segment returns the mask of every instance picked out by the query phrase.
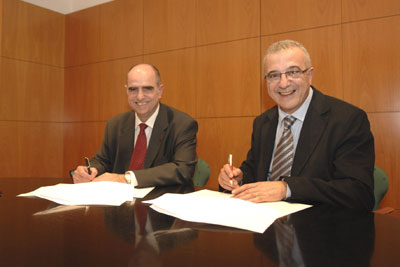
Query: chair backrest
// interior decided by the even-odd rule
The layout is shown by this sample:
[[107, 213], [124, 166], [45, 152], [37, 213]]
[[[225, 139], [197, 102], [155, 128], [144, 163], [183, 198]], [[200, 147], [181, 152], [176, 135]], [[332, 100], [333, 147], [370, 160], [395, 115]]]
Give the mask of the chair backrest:
[[388, 178], [387, 174], [380, 167], [376, 166], [374, 168], [374, 187], [375, 203], [374, 210], [380, 209], [379, 208], [379, 206], [382, 199], [386, 193], [389, 185]]
[[209, 165], [207, 162], [200, 158], [199, 157], [196, 165], [194, 174], [193, 179], [193, 184], [196, 186], [204, 186], [207, 182], [209, 178], [210, 174], [210, 170]]

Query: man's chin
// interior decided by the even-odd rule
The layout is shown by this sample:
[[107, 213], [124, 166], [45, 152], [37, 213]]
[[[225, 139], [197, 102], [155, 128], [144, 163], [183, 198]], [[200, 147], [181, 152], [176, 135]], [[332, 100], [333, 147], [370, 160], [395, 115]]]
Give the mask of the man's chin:
[[291, 114], [289, 113], [293, 113], [291, 112], [296, 109], [296, 106], [291, 100], [289, 104], [289, 101], [280, 101], [279, 104], [280, 109], [285, 112]]
[[148, 112], [148, 108], [144, 106], [139, 106], [135, 105], [134, 108], [135, 112], [138, 114], [144, 115], [145, 114]]

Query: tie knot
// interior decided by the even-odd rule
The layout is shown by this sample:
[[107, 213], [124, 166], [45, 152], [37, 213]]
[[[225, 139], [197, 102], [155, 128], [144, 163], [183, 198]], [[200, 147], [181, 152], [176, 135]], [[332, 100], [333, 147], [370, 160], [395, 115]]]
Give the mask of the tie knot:
[[284, 128], [286, 129], [290, 129], [293, 124], [296, 120], [296, 118], [292, 116], [286, 116], [284, 119]]
[[144, 131], [147, 127], [148, 126], [144, 123], [140, 123], [139, 125], [140, 127], [140, 131]]

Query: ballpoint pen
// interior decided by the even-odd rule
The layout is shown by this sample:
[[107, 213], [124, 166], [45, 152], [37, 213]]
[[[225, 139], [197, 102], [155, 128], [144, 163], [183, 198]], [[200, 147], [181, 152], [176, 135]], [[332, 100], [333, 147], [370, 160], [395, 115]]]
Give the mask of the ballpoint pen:
[[[233, 154], [229, 154], [228, 160], [229, 166], [232, 172], [233, 172], [232, 156], [232, 155]], [[230, 178], [230, 185], [233, 186], [233, 178]]]
[[91, 175], [91, 170], [90, 169], [91, 167], [90, 162], [88, 158], [89, 157], [85, 157], [85, 160], [87, 168], [88, 174]]

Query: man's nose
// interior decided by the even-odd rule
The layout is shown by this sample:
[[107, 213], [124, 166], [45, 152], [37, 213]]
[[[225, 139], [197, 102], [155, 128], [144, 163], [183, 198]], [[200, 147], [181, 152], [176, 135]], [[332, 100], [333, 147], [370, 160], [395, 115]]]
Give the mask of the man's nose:
[[142, 99], [144, 97], [144, 93], [142, 89], [143, 88], [138, 88], [137, 98], [140, 99]]
[[285, 73], [282, 73], [280, 78], [279, 85], [281, 88], [285, 88], [289, 86], [290, 84], [290, 82]]

